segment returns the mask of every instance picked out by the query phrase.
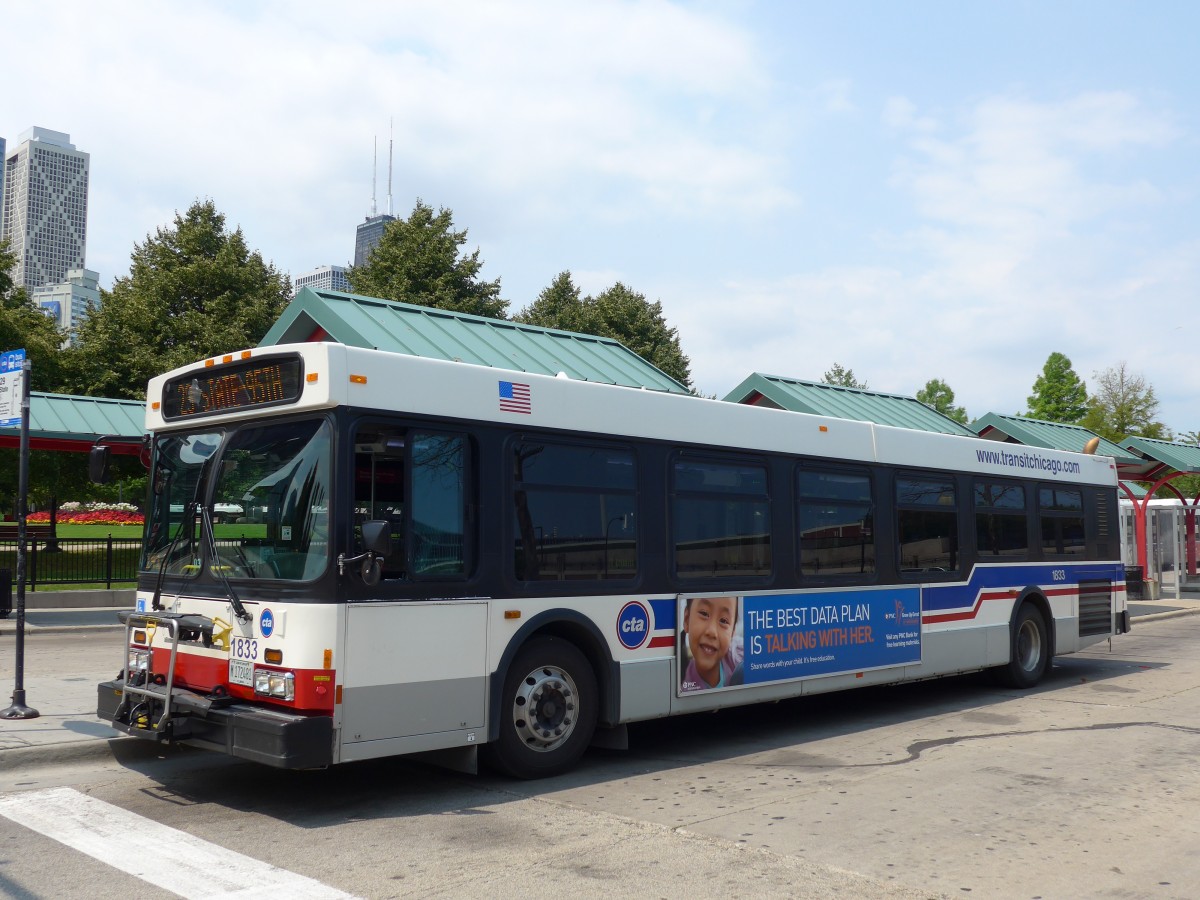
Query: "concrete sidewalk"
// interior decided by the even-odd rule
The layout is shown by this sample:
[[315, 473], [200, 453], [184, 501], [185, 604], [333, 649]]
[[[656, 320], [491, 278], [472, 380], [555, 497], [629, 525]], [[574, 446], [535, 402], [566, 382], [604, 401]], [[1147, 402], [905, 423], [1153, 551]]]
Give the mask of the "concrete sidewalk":
[[[41, 713], [35, 719], [0, 719], [0, 772], [9, 772], [90, 759], [112, 758], [117, 746], [134, 744], [149, 748], [151, 744], [116, 731], [96, 718], [97, 683], [112, 679], [120, 668], [122, 632], [116, 613], [122, 608], [97, 608], [34, 609], [26, 612], [26, 665], [24, 681], [26, 704]], [[1131, 601], [1135, 632], [1140, 623], [1200, 613], [1200, 600]], [[0, 709], [10, 706], [14, 682], [13, 653], [16, 627], [15, 612], [0, 622]], [[59, 640], [52, 650], [47, 639], [51, 635], [78, 635], [74, 648], [63, 649]], [[60, 670], [63, 653], [69, 653], [77, 662], [67, 671]]]

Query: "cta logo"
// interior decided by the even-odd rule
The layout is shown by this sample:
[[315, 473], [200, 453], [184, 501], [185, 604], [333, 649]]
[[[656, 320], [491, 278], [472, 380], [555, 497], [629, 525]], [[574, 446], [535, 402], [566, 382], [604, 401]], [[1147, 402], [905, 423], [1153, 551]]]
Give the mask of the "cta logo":
[[617, 636], [622, 646], [631, 650], [640, 648], [648, 638], [650, 630], [650, 619], [648, 609], [640, 601], [630, 601], [620, 611], [617, 621]]
[[272, 636], [274, 628], [274, 618], [272, 613], [269, 608], [265, 608], [260, 615], [259, 622], [260, 632], [264, 638]]

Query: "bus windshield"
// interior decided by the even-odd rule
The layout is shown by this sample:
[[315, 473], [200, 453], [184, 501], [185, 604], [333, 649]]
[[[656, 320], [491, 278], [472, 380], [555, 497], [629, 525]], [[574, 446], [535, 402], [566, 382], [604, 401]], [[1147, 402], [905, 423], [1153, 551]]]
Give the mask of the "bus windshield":
[[[329, 559], [328, 531], [330, 464], [329, 424], [321, 419], [263, 425], [256, 423], [225, 431], [162, 435], [156, 439], [153, 469], [153, 501], [147, 526], [142, 570], [191, 577], [205, 571], [217, 578], [309, 580], [323, 574]], [[201, 512], [206, 508], [213, 526], [214, 560], [203, 527]]]

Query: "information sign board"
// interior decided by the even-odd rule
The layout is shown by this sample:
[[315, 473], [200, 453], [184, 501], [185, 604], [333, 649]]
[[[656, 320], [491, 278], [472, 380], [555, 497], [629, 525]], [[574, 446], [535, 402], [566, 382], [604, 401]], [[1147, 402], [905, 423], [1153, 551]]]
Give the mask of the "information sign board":
[[0, 427], [19, 427], [21, 422], [25, 349], [0, 352]]

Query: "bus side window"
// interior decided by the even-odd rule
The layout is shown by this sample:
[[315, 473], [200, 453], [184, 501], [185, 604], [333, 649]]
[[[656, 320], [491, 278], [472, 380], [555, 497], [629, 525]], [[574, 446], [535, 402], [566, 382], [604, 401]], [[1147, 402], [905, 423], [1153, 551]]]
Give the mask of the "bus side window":
[[466, 439], [460, 436], [414, 433], [412, 437], [412, 465], [411, 530], [412, 546], [411, 571], [414, 576], [465, 575], [464, 532]]
[[403, 578], [407, 574], [404, 520], [406, 450], [408, 439], [406, 429], [364, 428], [355, 438], [354, 473], [354, 511], [356, 552], [362, 552], [361, 525], [362, 521], [381, 520], [389, 522], [392, 539], [393, 552], [384, 560], [383, 579]]
[[949, 476], [929, 476], [925, 477], [899, 476], [896, 481], [897, 533], [897, 549], [899, 566], [901, 573], [933, 575], [956, 572], [960, 565], [958, 542], [958, 520], [957, 497], [953, 478]]
[[1082, 556], [1085, 549], [1085, 521], [1081, 490], [1044, 484], [1039, 486], [1039, 514], [1043, 556], [1048, 559]]

